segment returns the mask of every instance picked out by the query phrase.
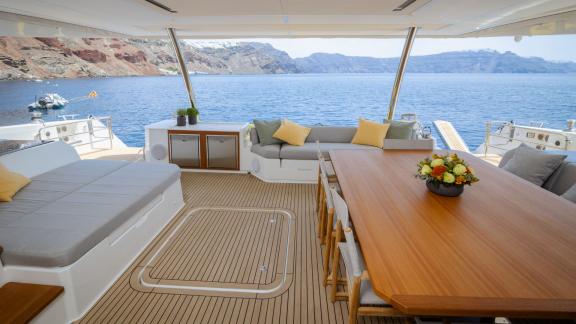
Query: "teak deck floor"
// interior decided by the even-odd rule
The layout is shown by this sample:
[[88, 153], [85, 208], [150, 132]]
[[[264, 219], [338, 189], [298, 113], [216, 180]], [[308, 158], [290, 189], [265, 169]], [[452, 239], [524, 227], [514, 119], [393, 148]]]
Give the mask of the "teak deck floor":
[[[347, 304], [343, 302], [330, 303], [327, 289], [322, 284], [322, 252], [315, 232], [317, 221], [315, 211], [315, 186], [303, 184], [275, 184], [265, 183], [249, 175], [233, 174], [183, 173], [181, 177], [186, 205], [183, 209], [83, 318], [80, 323], [341, 323], [347, 322]], [[242, 287], [266, 287], [279, 280], [287, 256], [287, 279], [284, 287], [271, 294], [246, 294], [143, 287], [137, 278], [140, 272], [157, 251], [144, 276], [145, 281], [162, 282], [177, 282], [184, 286], [207, 285]], [[358, 323], [404, 323], [402, 318], [360, 317]], [[277, 211], [288, 210], [294, 218], [291, 226]], [[284, 242], [289, 242], [291, 251], [286, 255]], [[245, 208], [261, 209], [251, 215]], [[215, 207], [225, 207], [223, 211], [211, 210]], [[292, 234], [287, 230], [290, 225], [293, 229]], [[175, 234], [167, 241], [171, 233]]]

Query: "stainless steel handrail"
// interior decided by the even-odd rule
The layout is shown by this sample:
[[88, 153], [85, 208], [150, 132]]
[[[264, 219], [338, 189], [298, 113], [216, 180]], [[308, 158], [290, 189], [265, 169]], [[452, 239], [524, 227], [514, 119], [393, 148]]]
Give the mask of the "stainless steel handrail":
[[[38, 131], [37, 138], [42, 139], [45, 131], [54, 128], [58, 129], [64, 126], [77, 126], [83, 124], [85, 124], [87, 131], [78, 132], [78, 127], [74, 128], [74, 132], [64, 135], [58, 133], [57, 139], [65, 141], [72, 146], [76, 147], [80, 146], [89, 145], [91, 149], [94, 149], [94, 144], [109, 141], [109, 148], [112, 149], [113, 145], [112, 116], [106, 116], [104, 117], [92, 117], [85, 119], [70, 121], [42, 127]], [[79, 136], [82, 135], [88, 135], [88, 141], [86, 144], [81, 140], [78, 142], [73, 142], [71, 143], [65, 138], [70, 137]], [[93, 121], [99, 121], [105, 126], [94, 126]], [[96, 134], [101, 131], [106, 131], [107, 135], [101, 136]]]

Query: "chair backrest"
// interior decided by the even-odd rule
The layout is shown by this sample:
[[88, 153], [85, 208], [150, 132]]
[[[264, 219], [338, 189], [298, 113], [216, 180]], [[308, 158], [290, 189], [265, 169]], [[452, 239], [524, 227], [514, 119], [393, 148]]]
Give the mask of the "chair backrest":
[[351, 273], [354, 277], [361, 276], [364, 268], [362, 264], [361, 257], [360, 258], [361, 253], [358, 249], [358, 247], [355, 241], [354, 234], [352, 229], [348, 227], [344, 229], [345, 241], [349, 255], [351, 265], [348, 265], [348, 267], [351, 267]]
[[350, 227], [349, 220], [349, 214], [347, 205], [343, 198], [342, 198], [334, 188], [330, 188], [330, 190], [335, 210], [336, 219], [340, 221], [342, 223], [342, 227], [345, 229]]
[[318, 140], [314, 143], [316, 143], [317, 154], [317, 158], [320, 162], [321, 159], [324, 159], [324, 157], [321, 151], [320, 146], [320, 141]]
[[326, 163], [327, 163], [324, 157], [322, 155], [318, 160], [320, 169], [320, 173], [327, 177], [328, 179], [327, 167]]
[[330, 190], [328, 190], [329, 186], [328, 178], [327, 177], [325, 173], [326, 172], [321, 172], [320, 176], [321, 178], [322, 186], [324, 187], [324, 191], [323, 189], [325, 195], [326, 203], [329, 209], [334, 208], [333, 197], [333, 196]]

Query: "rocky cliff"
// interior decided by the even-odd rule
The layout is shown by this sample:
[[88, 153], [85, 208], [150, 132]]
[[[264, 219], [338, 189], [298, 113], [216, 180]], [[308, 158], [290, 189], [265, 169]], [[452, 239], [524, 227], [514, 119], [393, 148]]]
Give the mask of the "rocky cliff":
[[[28, 38], [17, 38], [1, 37], [0, 42], [0, 79], [31, 79], [152, 75], [175, 74], [178, 69], [171, 44], [165, 40], [119, 39], [86, 39]], [[260, 74], [265, 73], [293, 73], [298, 72], [291, 58], [284, 52], [275, 50], [269, 44], [253, 43], [241, 43], [225, 47], [198, 47], [182, 42], [181, 47], [190, 72], [217, 74], [240, 73]]]
[[[170, 43], [166, 40], [122, 39], [102, 39], [20, 38], [0, 37], [0, 79], [30, 79], [156, 75], [176, 74], [178, 70]], [[319, 53], [303, 58], [293, 59], [286, 53], [264, 43], [248, 42], [223, 44], [219, 43], [200, 43], [182, 42], [183, 53], [190, 72], [213, 74], [315, 73], [359, 73], [396, 72], [398, 58], [353, 57], [344, 55]], [[493, 51], [464, 51], [412, 57], [407, 68], [408, 72], [485, 73], [550, 73], [576, 72], [576, 63], [559, 63], [546, 61], [540, 58], [524, 58], [510, 52], [500, 53]]]

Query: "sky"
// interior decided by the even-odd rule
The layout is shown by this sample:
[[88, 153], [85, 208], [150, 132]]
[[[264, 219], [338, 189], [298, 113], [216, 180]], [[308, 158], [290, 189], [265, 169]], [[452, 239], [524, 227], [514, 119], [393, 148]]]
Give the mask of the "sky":
[[[511, 37], [472, 38], [460, 39], [422, 39], [416, 38], [412, 51], [412, 55], [424, 55], [452, 51], [489, 49], [496, 50], [500, 52], [511, 51], [521, 56], [530, 57], [534, 56], [553, 61], [571, 61], [576, 62], [576, 35], [556, 35], [552, 36], [539, 36], [525, 37], [518, 43]], [[333, 53], [355, 56], [386, 57], [399, 57], [404, 43], [404, 39], [256, 39], [247, 41], [268, 42], [276, 48], [285, 51], [293, 58], [304, 57], [316, 52]]]

